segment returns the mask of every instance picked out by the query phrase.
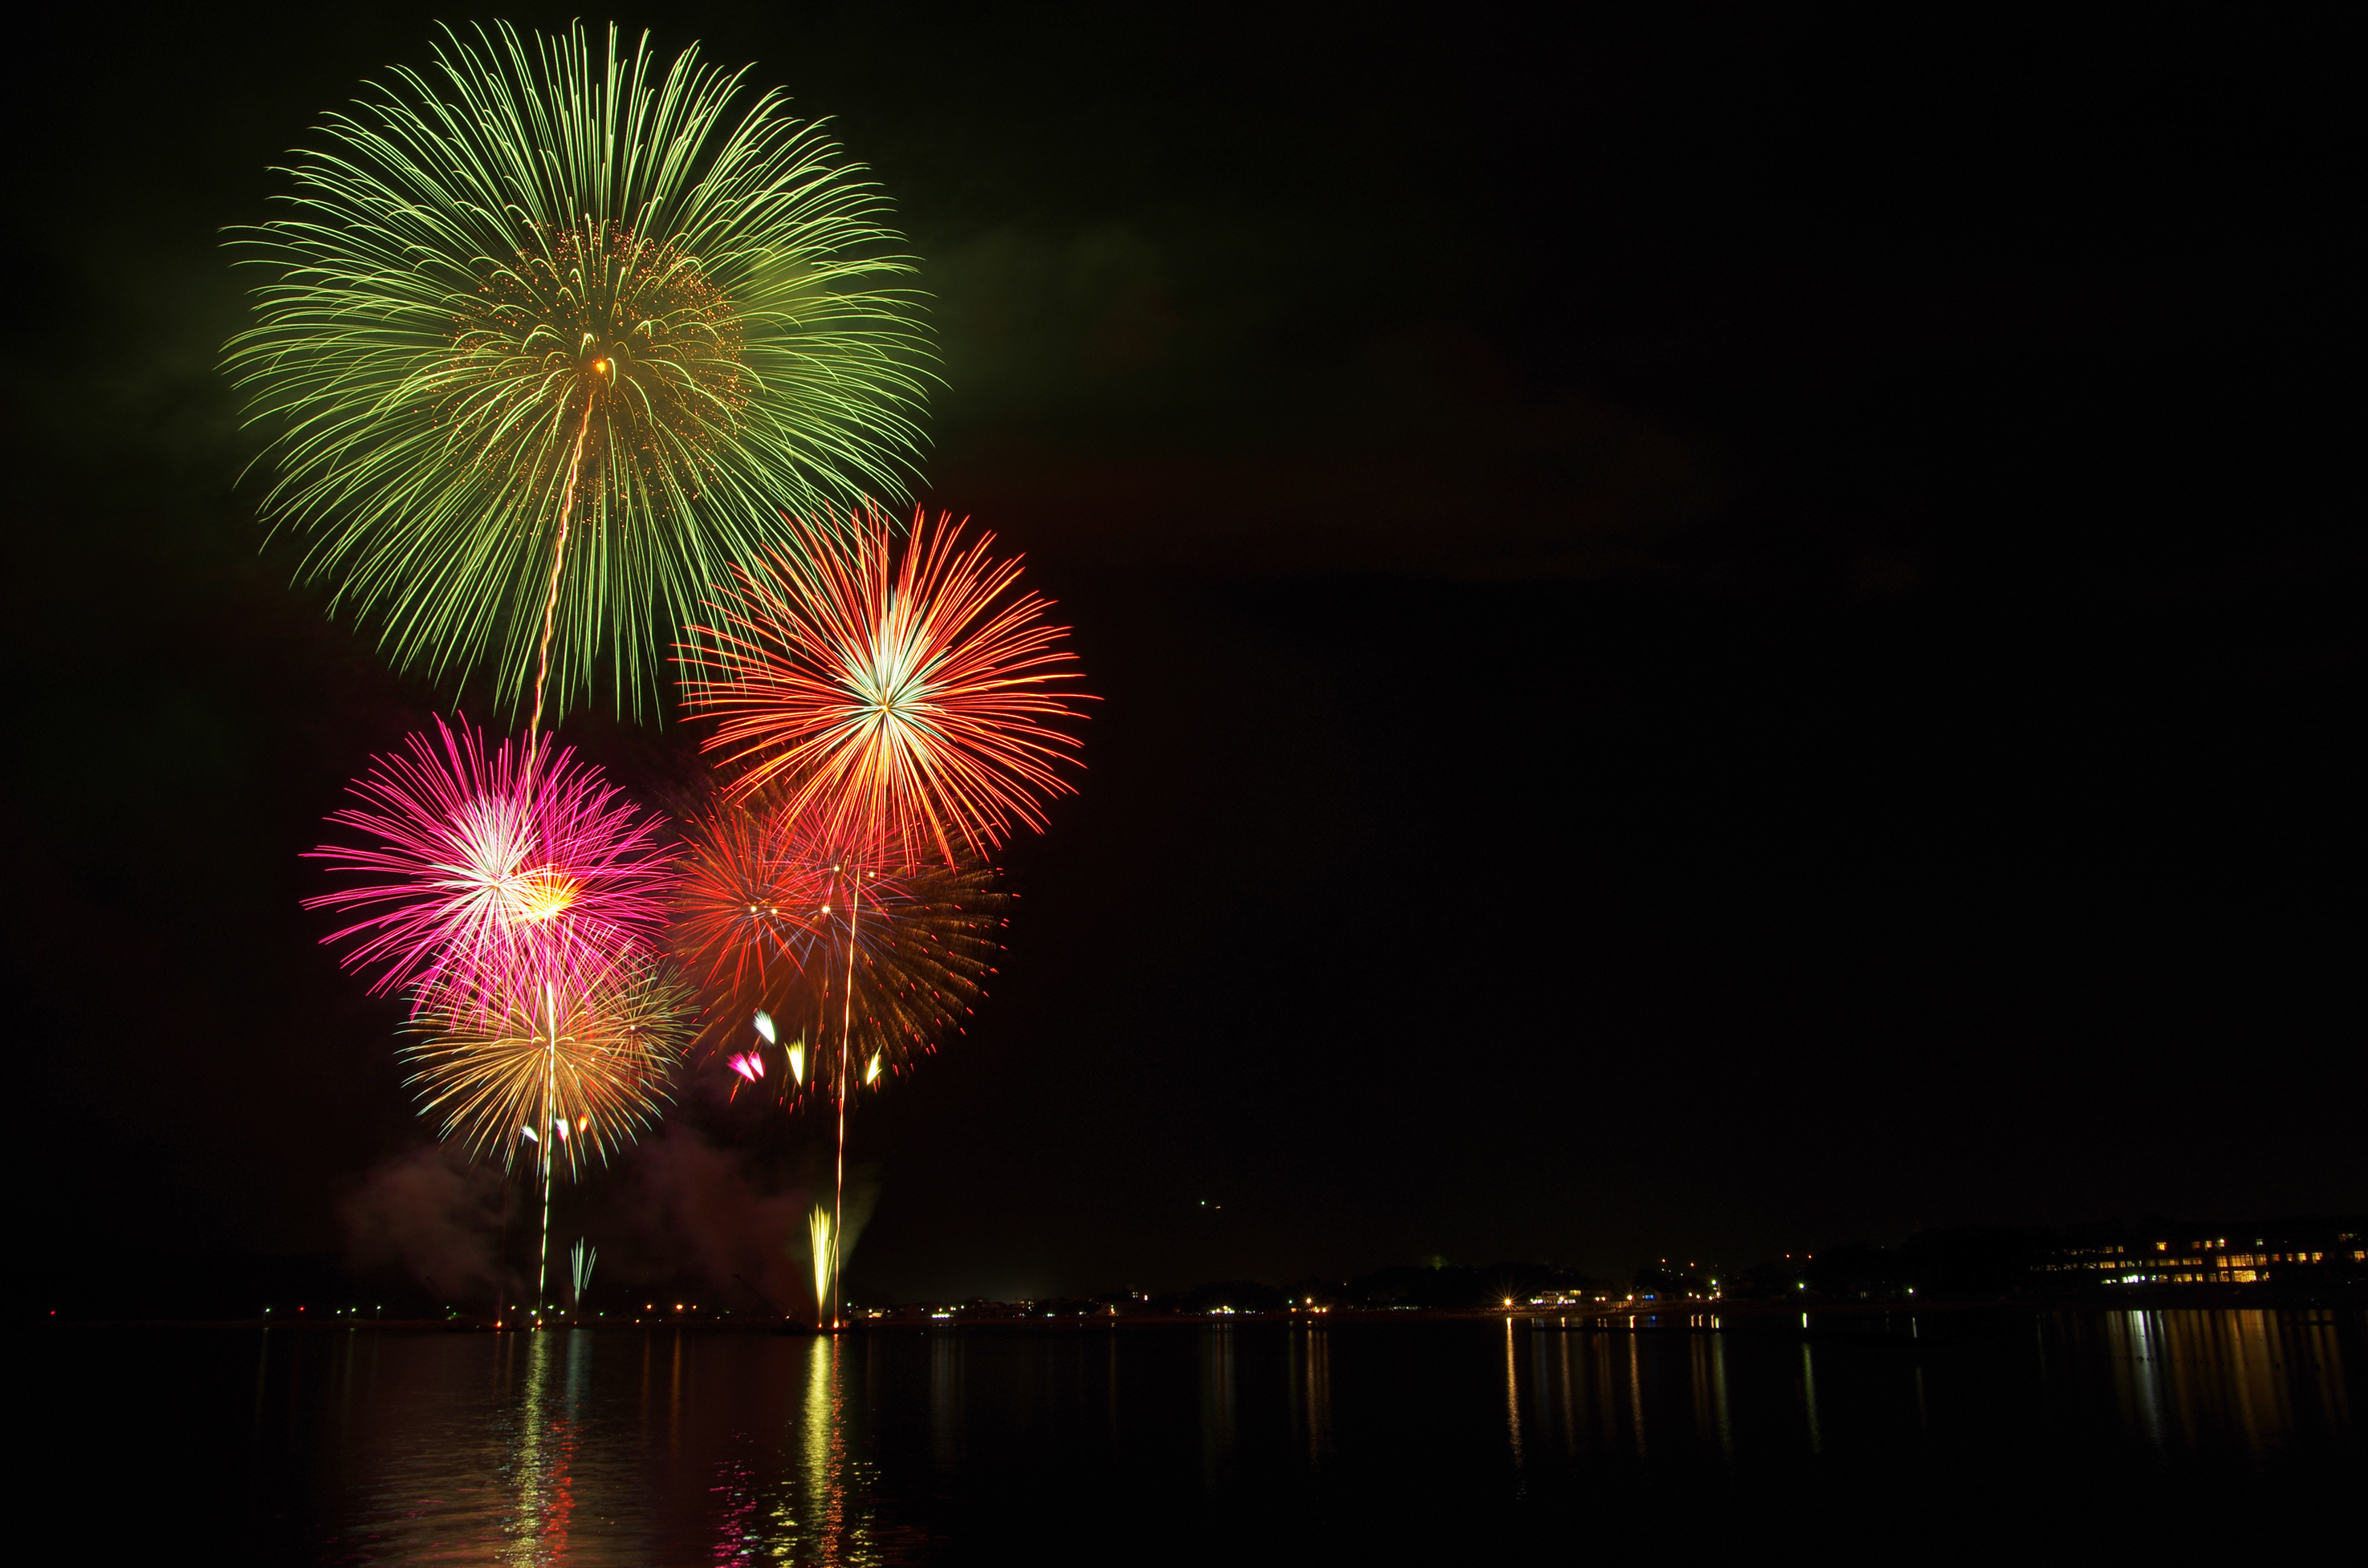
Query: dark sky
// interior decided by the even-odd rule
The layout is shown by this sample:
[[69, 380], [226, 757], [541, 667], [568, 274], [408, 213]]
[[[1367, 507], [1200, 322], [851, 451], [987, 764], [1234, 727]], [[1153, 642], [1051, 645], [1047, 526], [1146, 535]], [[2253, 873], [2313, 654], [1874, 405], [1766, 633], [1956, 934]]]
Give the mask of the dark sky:
[[[896, 1295], [1028, 1294], [1528, 1256], [1616, 1272], [1664, 1253], [1724, 1260], [1971, 1221], [2046, 1224], [2160, 1211], [2214, 1218], [2368, 1206], [2362, 1015], [2362, 574], [2354, 93], [2334, 37], [2191, 8], [2091, 21], [1582, 6], [1562, 21], [1483, 9], [920, 11], [867, 6], [665, 7], [619, 17], [781, 84], [876, 171], [925, 262], [944, 356], [928, 495], [998, 530], [1071, 621], [1099, 695], [1080, 793], [1008, 861], [1021, 901], [997, 986], [969, 1035], [861, 1119], [856, 1153], [881, 1193], [851, 1281]], [[455, 694], [393, 676], [261, 540], [217, 347], [245, 310], [217, 230], [263, 213], [273, 161], [366, 75], [427, 56], [428, 12], [339, 6], [277, 16], [193, 9], [148, 31], [72, 11], [13, 59], [6, 459], [10, 989], [21, 1224], [39, 1257], [92, 1278], [341, 1247], [340, 1203], [424, 1140], [392, 1055], [393, 1017], [335, 967], [300, 859], [350, 775]], [[654, 1161], [719, 1143], [762, 1198], [812, 1157], [694, 1103]], [[640, 784], [678, 770], [686, 735], [571, 716], [566, 733]], [[630, 1167], [577, 1199], [584, 1227], [623, 1226], [655, 1176]]]

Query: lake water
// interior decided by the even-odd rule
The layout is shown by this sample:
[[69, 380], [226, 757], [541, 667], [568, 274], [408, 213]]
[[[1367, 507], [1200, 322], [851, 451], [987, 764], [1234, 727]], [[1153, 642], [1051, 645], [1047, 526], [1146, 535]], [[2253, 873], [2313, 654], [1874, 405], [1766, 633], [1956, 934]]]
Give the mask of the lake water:
[[1818, 1550], [1839, 1559], [2066, 1548], [2179, 1555], [2209, 1540], [2286, 1545], [2356, 1513], [2367, 1476], [2362, 1428], [2368, 1312], [1993, 1312], [1748, 1321], [1666, 1319], [1637, 1333], [1557, 1320], [870, 1331], [829, 1338], [689, 1330], [516, 1333], [54, 1328], [30, 1348], [36, 1484], [19, 1508], [53, 1516], [88, 1543], [53, 1561], [171, 1561], [202, 1540], [244, 1562], [586, 1563], [1374, 1561], [1562, 1560], [1634, 1549], [1678, 1560], [1748, 1548]]

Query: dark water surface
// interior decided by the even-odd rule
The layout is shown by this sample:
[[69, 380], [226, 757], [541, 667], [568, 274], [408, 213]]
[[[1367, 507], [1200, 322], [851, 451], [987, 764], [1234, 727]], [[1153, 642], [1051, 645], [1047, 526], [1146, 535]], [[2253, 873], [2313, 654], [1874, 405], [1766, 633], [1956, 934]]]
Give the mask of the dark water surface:
[[253, 1562], [576, 1563], [1291, 1561], [1575, 1557], [1634, 1547], [1681, 1560], [1742, 1546], [1824, 1546], [1843, 1558], [2078, 1543], [2155, 1553], [2339, 1525], [2362, 1495], [2367, 1312], [2346, 1311], [1998, 1312], [1766, 1321], [1666, 1320], [1650, 1332], [1599, 1331], [1555, 1320], [867, 1332], [835, 1339], [681, 1330], [507, 1334], [58, 1328], [30, 1347], [40, 1483], [24, 1504], [88, 1531], [87, 1561], [164, 1561], [201, 1540]]

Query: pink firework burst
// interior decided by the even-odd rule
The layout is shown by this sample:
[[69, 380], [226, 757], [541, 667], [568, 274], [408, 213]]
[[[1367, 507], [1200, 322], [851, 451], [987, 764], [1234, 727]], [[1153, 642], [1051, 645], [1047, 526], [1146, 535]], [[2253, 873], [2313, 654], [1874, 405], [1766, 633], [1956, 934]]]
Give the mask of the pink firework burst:
[[656, 838], [663, 819], [635, 807], [569, 748], [546, 746], [537, 761], [506, 741], [488, 754], [483, 735], [462, 721], [449, 728], [438, 719], [435, 734], [415, 733], [404, 753], [380, 757], [351, 790], [364, 803], [331, 814], [330, 822], [363, 835], [363, 846], [324, 845], [309, 855], [363, 881], [303, 901], [306, 906], [362, 915], [326, 941], [359, 938], [344, 953], [347, 968], [375, 974], [373, 994], [406, 989], [417, 997], [495, 994], [526, 976], [609, 972], [654, 951], [673, 880], [670, 858]]

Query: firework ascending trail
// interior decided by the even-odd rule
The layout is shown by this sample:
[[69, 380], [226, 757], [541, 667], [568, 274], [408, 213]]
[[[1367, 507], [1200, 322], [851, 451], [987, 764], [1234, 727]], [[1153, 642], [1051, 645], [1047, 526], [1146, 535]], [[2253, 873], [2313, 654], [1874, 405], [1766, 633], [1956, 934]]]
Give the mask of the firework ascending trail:
[[914, 468], [928, 350], [916, 297], [893, 286], [915, 270], [882, 222], [887, 203], [815, 127], [791, 119], [777, 90], [727, 114], [743, 81], [686, 51], [669, 62], [574, 26], [555, 38], [496, 25], [447, 35], [430, 72], [396, 69], [390, 86], [321, 123], [319, 149], [295, 154], [284, 217], [233, 236], [244, 257], [275, 274], [258, 291], [258, 324], [227, 346], [225, 367], [272, 437], [263, 460], [279, 472], [263, 514], [309, 541], [302, 574], [333, 585], [332, 605], [374, 624], [396, 665], [438, 676], [489, 672], [501, 701], [540, 710], [546, 667], [562, 709], [603, 674], [620, 710], [636, 711], [658, 686], [654, 623], [684, 624], [709, 584], [771, 543], [796, 547], [771, 520], [851, 494], [902, 494]]
[[1079, 743], [1042, 722], [1076, 717], [1074, 655], [1056, 645], [1066, 630], [1042, 621], [1049, 602], [1015, 589], [1020, 563], [990, 557], [991, 534], [962, 545], [961, 524], [918, 513], [900, 551], [886, 516], [867, 511], [846, 520], [792, 521], [799, 553], [770, 551], [752, 568], [735, 564], [731, 590], [683, 649], [685, 699], [693, 712], [717, 721], [704, 745], [738, 771], [729, 791], [738, 801], [770, 788], [791, 817], [837, 842], [883, 841], [888, 863], [905, 868], [932, 858], [949, 869], [987, 857], [1019, 822], [1042, 831], [1041, 799], [1069, 790], [1056, 770]]
[[506, 743], [488, 753], [480, 733], [462, 722], [448, 728], [438, 720], [436, 735], [413, 734], [404, 752], [382, 757], [351, 788], [363, 804], [334, 813], [329, 821], [365, 835], [363, 846], [324, 845], [311, 856], [367, 881], [306, 900], [304, 905], [365, 915], [327, 939], [361, 938], [344, 955], [347, 968], [376, 972], [374, 992], [411, 991], [424, 1011], [449, 1010], [452, 1002], [531, 991], [545, 978], [565, 974], [582, 982], [632, 967], [654, 949], [672, 878], [669, 858], [655, 838], [663, 819], [637, 809], [566, 748], [543, 753], [536, 767]]

